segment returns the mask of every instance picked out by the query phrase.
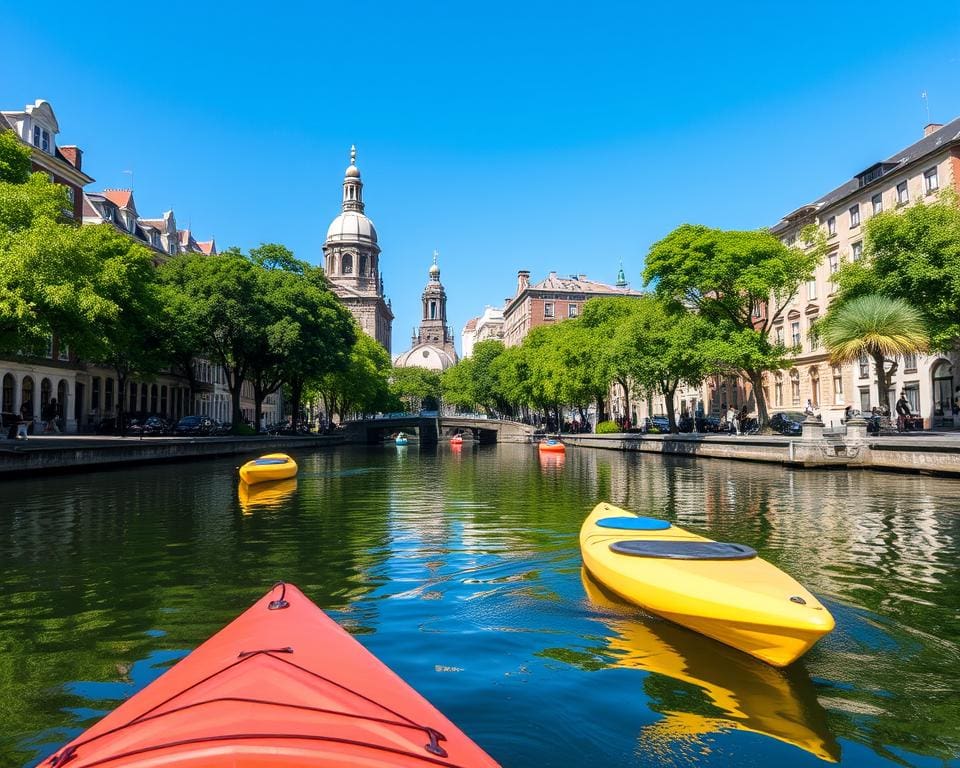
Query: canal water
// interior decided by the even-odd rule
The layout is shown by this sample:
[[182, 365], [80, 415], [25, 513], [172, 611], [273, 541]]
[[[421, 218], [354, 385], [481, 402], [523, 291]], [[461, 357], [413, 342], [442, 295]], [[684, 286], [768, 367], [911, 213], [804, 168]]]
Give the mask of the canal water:
[[[956, 766], [960, 747], [960, 481], [910, 475], [789, 471], [775, 466], [570, 449], [565, 460], [541, 460], [532, 446], [466, 446], [349, 448], [301, 454], [298, 480], [253, 496], [238, 492], [233, 459], [215, 460], [3, 482], [0, 509], [0, 766], [31, 766], [159, 675], [283, 578], [295, 584], [444, 712], [504, 766], [818, 766], [828, 761], [850, 766]], [[585, 515], [601, 499], [677, 523], [713, 538], [746, 543], [819, 594], [837, 619], [837, 629], [785, 672], [642, 612], [604, 593], [582, 573], [576, 534]]]

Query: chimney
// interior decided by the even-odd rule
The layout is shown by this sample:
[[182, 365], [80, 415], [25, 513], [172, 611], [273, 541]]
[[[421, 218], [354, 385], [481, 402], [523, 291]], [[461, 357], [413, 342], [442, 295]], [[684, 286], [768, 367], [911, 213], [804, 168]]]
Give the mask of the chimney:
[[930, 136], [930, 135], [943, 127], [943, 124], [935, 123], [928, 123], [924, 128], [924, 137]]
[[69, 163], [78, 170], [82, 170], [82, 150], [75, 146], [69, 145], [67, 146], [59, 146], [58, 148], [60, 152]]
[[530, 272], [527, 270], [519, 270], [517, 280], [517, 295], [521, 293], [528, 287], [529, 283]]

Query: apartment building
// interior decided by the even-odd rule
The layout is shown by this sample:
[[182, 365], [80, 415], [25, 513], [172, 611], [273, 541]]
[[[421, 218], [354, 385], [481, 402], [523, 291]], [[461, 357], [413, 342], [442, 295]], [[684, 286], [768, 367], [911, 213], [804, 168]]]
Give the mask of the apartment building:
[[[947, 186], [960, 191], [960, 117], [947, 124], [928, 124], [921, 139], [887, 158], [872, 164], [829, 193], [787, 214], [770, 230], [787, 245], [797, 245], [804, 228], [811, 224], [820, 228], [826, 238], [827, 253], [812, 279], [802, 286], [781, 318], [771, 328], [775, 339], [802, 349], [788, 368], [768, 373], [765, 392], [771, 411], [802, 409], [810, 399], [826, 424], [839, 424], [847, 402], [864, 412], [881, 402], [872, 361], [864, 358], [849, 366], [830, 366], [825, 349], [810, 334], [811, 325], [825, 314], [836, 290], [834, 275], [845, 261], [856, 261], [863, 256], [865, 224], [873, 215], [910, 206], [920, 200], [931, 201]], [[891, 392], [891, 403], [904, 390], [914, 413], [923, 416], [925, 427], [955, 426], [950, 402], [959, 380], [956, 355], [911, 355], [899, 360]]]

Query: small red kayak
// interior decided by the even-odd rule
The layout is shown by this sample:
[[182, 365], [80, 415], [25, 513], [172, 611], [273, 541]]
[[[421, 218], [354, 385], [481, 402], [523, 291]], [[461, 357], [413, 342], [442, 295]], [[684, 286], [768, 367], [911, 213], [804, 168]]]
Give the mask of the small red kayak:
[[174, 768], [306, 768], [318, 766], [407, 767], [419, 766], [484, 767], [498, 764], [404, 681], [369, 652], [292, 585], [278, 584], [254, 605], [143, 690], [41, 764], [46, 768]]

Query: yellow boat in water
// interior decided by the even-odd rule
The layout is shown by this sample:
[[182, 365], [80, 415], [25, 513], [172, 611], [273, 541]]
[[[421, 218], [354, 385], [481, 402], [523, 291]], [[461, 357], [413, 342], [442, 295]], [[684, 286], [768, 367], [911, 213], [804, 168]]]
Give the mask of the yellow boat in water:
[[715, 542], [661, 520], [639, 517], [607, 503], [598, 504], [580, 528], [580, 545], [584, 565], [597, 580], [613, 592], [647, 610], [779, 667], [789, 665], [834, 628], [834, 620], [828, 610], [799, 583], [743, 545]]
[[268, 510], [278, 508], [297, 491], [297, 481], [295, 477], [284, 480], [260, 483], [252, 486], [243, 481], [238, 484], [238, 500], [243, 513], [248, 514], [258, 510]]
[[282, 480], [294, 477], [297, 473], [298, 467], [295, 461], [288, 455], [279, 453], [265, 455], [246, 463], [239, 468], [240, 477], [246, 483], [250, 485], [257, 483]]
[[644, 727], [641, 736], [644, 746], [661, 745], [669, 752], [675, 742], [686, 742], [707, 734], [735, 730], [759, 734], [800, 748], [827, 762], [839, 762], [840, 747], [828, 726], [826, 713], [818, 701], [815, 689], [806, 670], [799, 664], [785, 670], [775, 669], [734, 649], [655, 616], [630, 614], [631, 605], [620, 601], [595, 581], [584, 568], [580, 574], [590, 607], [610, 633], [602, 655], [609, 657], [611, 667], [638, 669], [698, 687], [711, 706], [704, 712], [703, 700], [671, 695], [675, 690], [662, 684], [647, 686], [652, 708], [663, 715], [662, 719]]

